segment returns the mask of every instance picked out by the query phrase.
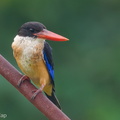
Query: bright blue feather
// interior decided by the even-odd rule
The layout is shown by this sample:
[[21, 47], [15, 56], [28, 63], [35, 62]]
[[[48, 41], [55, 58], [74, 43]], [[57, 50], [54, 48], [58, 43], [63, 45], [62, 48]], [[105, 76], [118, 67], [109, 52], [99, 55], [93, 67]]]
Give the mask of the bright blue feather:
[[54, 79], [54, 71], [53, 67], [49, 62], [46, 54], [45, 53], [44, 51], [43, 55], [44, 53], [44, 59], [46, 63], [46, 66], [48, 70], [50, 76], [53, 81]]

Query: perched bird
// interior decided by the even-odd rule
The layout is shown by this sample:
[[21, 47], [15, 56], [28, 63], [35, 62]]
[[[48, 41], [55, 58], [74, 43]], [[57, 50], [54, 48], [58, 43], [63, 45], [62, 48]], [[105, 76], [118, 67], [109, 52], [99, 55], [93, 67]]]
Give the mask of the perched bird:
[[[49, 44], [45, 41], [46, 39], [56, 41], [68, 41], [68, 39], [62, 36], [47, 30], [45, 26], [42, 24], [38, 22], [28, 22], [24, 24], [20, 27], [20, 28], [17, 35], [16, 35], [12, 44], [13, 54], [19, 67], [23, 73], [31, 79], [35, 85], [39, 87], [40, 88], [36, 91], [35, 92], [32, 97], [34, 99], [37, 95], [39, 92], [44, 91], [44, 92], [49, 99], [59, 108], [61, 109], [60, 105], [55, 95], [54, 75], [54, 66], [52, 56], [52, 49]], [[19, 84], [23, 81], [21, 80]]]

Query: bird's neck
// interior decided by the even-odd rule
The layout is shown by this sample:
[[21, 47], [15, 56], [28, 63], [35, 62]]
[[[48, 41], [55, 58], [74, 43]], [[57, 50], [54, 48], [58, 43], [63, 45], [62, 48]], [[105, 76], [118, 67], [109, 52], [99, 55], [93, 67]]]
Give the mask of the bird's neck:
[[44, 44], [45, 40], [43, 39], [30, 37], [26, 36], [28, 37], [24, 37], [22, 36], [16, 35], [15, 39], [14, 37], [14, 42], [13, 43], [19, 46], [20, 45], [25, 46], [23, 45], [28, 46], [33, 46], [37, 44]]
[[[30, 37], [24, 37], [17, 35], [14, 39], [14, 43], [13, 41], [12, 46], [15, 57], [17, 53], [18, 54], [21, 56], [20, 54], [27, 56], [26, 55], [32, 56], [34, 54], [42, 54], [43, 48], [44, 48], [44, 44], [45, 40], [43, 39], [34, 38]], [[37, 53], [38, 52], [40, 53]]]

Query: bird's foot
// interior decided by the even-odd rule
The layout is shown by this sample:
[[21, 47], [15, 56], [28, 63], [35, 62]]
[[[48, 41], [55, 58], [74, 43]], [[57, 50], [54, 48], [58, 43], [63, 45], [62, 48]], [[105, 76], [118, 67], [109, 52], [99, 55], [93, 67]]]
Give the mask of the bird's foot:
[[20, 79], [17, 84], [18, 87], [20, 87], [22, 83], [26, 80], [30, 81], [30, 78], [28, 76], [24, 75], [20, 78]]
[[43, 91], [40, 89], [38, 89], [36, 90], [31, 91], [34, 92], [34, 93], [31, 98], [31, 100], [34, 100], [37, 95], [41, 92]]
[[42, 92], [44, 87], [44, 85], [42, 85], [39, 89], [31, 91], [33, 92], [34, 92], [34, 93], [31, 98], [31, 100], [34, 100], [38, 94]]

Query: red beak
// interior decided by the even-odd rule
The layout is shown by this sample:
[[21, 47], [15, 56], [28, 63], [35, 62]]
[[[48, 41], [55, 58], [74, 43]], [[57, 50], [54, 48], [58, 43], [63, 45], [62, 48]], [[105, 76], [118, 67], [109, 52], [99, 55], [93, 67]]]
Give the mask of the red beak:
[[41, 32], [33, 34], [35, 35], [39, 38], [48, 39], [48, 40], [57, 41], [66, 41], [70, 40], [66, 38], [53, 32], [49, 31], [45, 29], [44, 28]]

